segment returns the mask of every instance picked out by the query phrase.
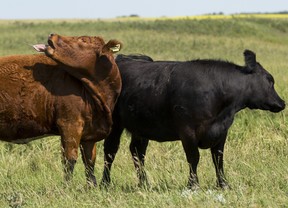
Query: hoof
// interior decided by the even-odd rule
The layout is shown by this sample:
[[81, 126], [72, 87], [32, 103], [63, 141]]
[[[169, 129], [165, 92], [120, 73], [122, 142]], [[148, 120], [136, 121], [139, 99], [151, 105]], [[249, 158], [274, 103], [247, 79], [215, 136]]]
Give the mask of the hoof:
[[110, 183], [106, 181], [102, 181], [100, 185], [100, 189], [107, 190], [108, 190], [109, 186], [110, 188]]
[[231, 188], [228, 184], [223, 182], [224, 183], [217, 183], [217, 188], [219, 188], [223, 190], [231, 190]]
[[189, 184], [187, 185], [187, 189], [188, 189], [194, 192], [194, 191], [198, 191], [200, 188], [199, 184], [197, 183], [192, 183], [194, 184]]
[[143, 181], [145, 182], [140, 182], [138, 185], [139, 188], [143, 188], [147, 190], [151, 188], [151, 186], [149, 182], [147, 181]]

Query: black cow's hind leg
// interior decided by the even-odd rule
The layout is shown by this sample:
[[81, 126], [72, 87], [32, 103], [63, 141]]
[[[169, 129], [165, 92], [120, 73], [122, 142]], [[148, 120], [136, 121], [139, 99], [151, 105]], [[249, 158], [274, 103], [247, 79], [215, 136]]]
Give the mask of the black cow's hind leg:
[[137, 175], [139, 179], [139, 186], [149, 186], [149, 184], [146, 173], [144, 167], [146, 150], [148, 145], [149, 141], [148, 139], [139, 137], [134, 134], [132, 134], [132, 137], [130, 145], [130, 150], [133, 160], [135, 168], [137, 172]]

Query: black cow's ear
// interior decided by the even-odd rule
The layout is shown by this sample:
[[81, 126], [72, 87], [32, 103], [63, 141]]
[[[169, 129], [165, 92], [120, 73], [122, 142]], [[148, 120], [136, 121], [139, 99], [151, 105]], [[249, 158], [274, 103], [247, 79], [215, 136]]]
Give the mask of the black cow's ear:
[[256, 67], [256, 55], [253, 51], [247, 50], [244, 51], [245, 64], [248, 71], [249, 73], [250, 71], [250, 73], [254, 71]]

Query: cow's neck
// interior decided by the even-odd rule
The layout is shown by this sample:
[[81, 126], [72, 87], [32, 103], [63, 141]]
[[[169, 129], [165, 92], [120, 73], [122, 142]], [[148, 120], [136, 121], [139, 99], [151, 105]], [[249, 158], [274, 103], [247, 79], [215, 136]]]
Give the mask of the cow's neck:
[[[100, 83], [96, 83], [87, 78], [83, 77], [82, 79], [81, 77], [81, 81], [88, 92], [92, 99], [94, 104], [93, 109], [94, 113], [93, 120], [93, 126], [94, 124], [96, 129], [97, 127], [97, 131], [101, 136], [105, 137], [110, 130], [110, 128], [112, 124], [112, 110], [110, 106], [109, 106], [107, 102], [107, 98], [104, 92], [105, 90], [105, 86], [101, 85]], [[110, 86], [106, 86], [107, 89]]]
[[217, 83], [218, 86], [222, 86], [218, 89], [219, 94], [222, 94], [224, 105], [231, 107], [232, 107], [233, 111], [236, 113], [246, 107], [246, 102], [247, 96], [249, 96], [248, 88], [249, 83], [249, 79], [247, 79], [246, 75], [242, 74], [239, 76], [235, 76], [235, 74], [233, 74], [229, 77], [227, 77], [224, 81], [220, 81], [221, 84]]
[[[69, 74], [81, 81], [86, 90], [88, 91], [94, 103], [93, 112], [94, 110], [93, 124], [97, 130], [98, 134], [104, 137], [109, 133], [112, 123], [112, 113], [117, 98], [120, 92], [119, 86], [121, 86], [120, 75], [117, 66], [112, 66], [112, 69], [108, 69], [105, 74], [101, 73], [102, 76], [97, 75], [94, 70], [90, 70], [84, 69], [82, 70], [78, 68], [78, 69], [67, 67], [65, 69]], [[104, 72], [106, 69], [101, 68]]]

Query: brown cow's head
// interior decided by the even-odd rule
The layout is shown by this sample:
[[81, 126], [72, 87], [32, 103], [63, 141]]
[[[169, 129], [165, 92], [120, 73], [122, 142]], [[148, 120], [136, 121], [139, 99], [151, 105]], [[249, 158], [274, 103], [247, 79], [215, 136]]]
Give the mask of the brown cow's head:
[[39, 44], [32, 46], [39, 52], [44, 52], [47, 56], [60, 63], [66, 65], [62, 67], [66, 72], [73, 76], [82, 82], [84, 87], [87, 89], [95, 103], [97, 115], [95, 122], [98, 128], [98, 135], [102, 132], [100, 137], [104, 138], [109, 132], [112, 125], [112, 112], [121, 89], [121, 79], [119, 70], [114, 60], [113, 53], [118, 52], [121, 47], [121, 43], [116, 40], [110, 40], [106, 45], [104, 41], [101, 37], [93, 36], [62, 36], [55, 34], [51, 34], [48, 38], [47, 44]]
[[118, 52], [121, 48], [121, 43], [116, 40], [110, 40], [106, 45], [102, 37], [92, 36], [62, 36], [55, 34], [51, 34], [48, 38], [48, 44], [39, 44], [32, 46], [39, 52], [45, 52], [45, 54], [53, 59], [71, 67], [76, 68], [80, 68], [90, 70], [94, 70], [97, 59], [104, 55], [105, 56], [111, 57], [113, 53]]

